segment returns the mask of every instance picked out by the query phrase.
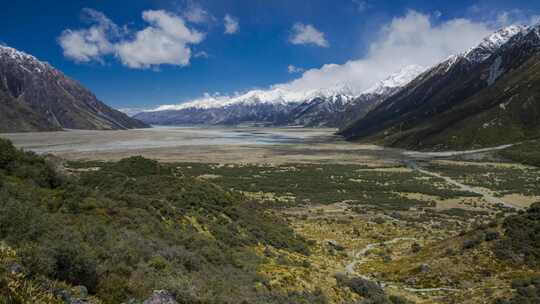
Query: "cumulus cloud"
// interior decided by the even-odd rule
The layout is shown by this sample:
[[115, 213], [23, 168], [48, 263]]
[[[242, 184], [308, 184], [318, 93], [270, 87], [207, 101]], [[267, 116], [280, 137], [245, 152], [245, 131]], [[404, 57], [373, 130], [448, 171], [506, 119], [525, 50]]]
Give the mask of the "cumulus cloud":
[[535, 24], [540, 22], [540, 15], [532, 14], [528, 12], [518, 9], [514, 9], [512, 10], [504, 11], [497, 13], [496, 24], [499, 26], [506, 26], [514, 24], [519, 24], [528, 25]]
[[205, 35], [195, 30], [188, 28], [182, 18], [168, 12], [161, 10], [152, 10], [143, 12], [143, 20], [150, 24], [147, 28], [137, 32], [133, 40], [120, 42], [116, 47], [118, 55], [124, 65], [133, 68], [147, 68], [158, 65], [165, 64], [184, 66], [189, 64], [191, 56], [190, 44], [198, 44], [204, 39]]
[[147, 10], [142, 13], [143, 20], [150, 25], [145, 28], [134, 33], [128, 33], [122, 30], [102, 13], [91, 9], [83, 10], [84, 18], [91, 23], [90, 28], [74, 30], [68, 29], [63, 31], [58, 40], [66, 57], [77, 62], [103, 61], [104, 56], [114, 54], [126, 66], [132, 68], [153, 68], [163, 64], [167, 64], [179, 66], [189, 65], [192, 54], [190, 46], [197, 44], [204, 40], [205, 34], [188, 27], [182, 17], [163, 10]]
[[315, 45], [321, 47], [329, 47], [329, 44], [325, 37], [325, 34], [316, 29], [313, 25], [309, 24], [297, 23], [293, 25], [291, 37], [290, 35], [289, 39], [290, 43], [297, 45], [310, 45], [308, 44]]
[[239, 24], [238, 19], [228, 14], [224, 16], [224, 23], [225, 29], [224, 33], [227, 34], [234, 34], [238, 32], [239, 30]]
[[349, 61], [343, 64], [327, 64], [317, 69], [311, 69], [304, 72], [301, 77], [289, 83], [274, 85], [276, 87], [294, 91], [299, 90], [308, 90], [327, 87], [347, 83], [355, 89], [361, 91], [370, 87], [375, 83], [402, 68], [411, 65], [416, 65], [428, 67], [450, 56], [464, 51], [478, 44], [483, 38], [495, 30], [485, 23], [462, 19], [453, 19], [434, 25], [432, 16], [414, 11], [410, 11], [404, 16], [394, 18], [390, 23], [382, 27], [376, 38], [369, 46], [369, 50], [365, 56], [359, 59]]
[[300, 73], [304, 71], [304, 69], [299, 67], [297, 67], [293, 65], [288, 65], [288, 68], [287, 69], [289, 74]]
[[85, 8], [82, 12], [82, 18], [93, 25], [86, 29], [74, 30], [68, 29], [63, 31], [58, 39], [59, 43], [63, 49], [64, 56], [78, 62], [87, 62], [95, 60], [100, 61], [102, 56], [114, 52], [114, 45], [109, 41], [109, 37], [116, 37], [119, 33], [119, 28], [109, 19], [102, 13], [91, 9]]
[[215, 19], [216, 18], [198, 4], [194, 2], [189, 2], [185, 9], [184, 10], [183, 17], [189, 22], [200, 24], [204, 23], [208, 23], [214, 21]]

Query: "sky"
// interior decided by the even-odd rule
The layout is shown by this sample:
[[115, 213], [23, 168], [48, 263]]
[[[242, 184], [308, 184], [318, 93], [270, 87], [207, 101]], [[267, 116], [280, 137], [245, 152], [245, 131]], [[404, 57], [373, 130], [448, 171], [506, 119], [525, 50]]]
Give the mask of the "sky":
[[520, 0], [431, 1], [415, 0], [144, 0], [117, 1], [0, 0], [0, 43], [24, 51], [50, 63], [94, 92], [101, 100], [114, 107], [125, 109], [153, 108], [165, 104], [177, 104], [199, 98], [205, 94], [230, 96], [250, 90], [280, 87], [290, 90], [305, 90], [348, 82], [360, 91], [407, 65], [429, 66], [453, 54], [464, 51], [478, 43], [482, 38], [501, 27], [516, 23], [527, 24], [537, 22], [540, 11], [540, 1]]

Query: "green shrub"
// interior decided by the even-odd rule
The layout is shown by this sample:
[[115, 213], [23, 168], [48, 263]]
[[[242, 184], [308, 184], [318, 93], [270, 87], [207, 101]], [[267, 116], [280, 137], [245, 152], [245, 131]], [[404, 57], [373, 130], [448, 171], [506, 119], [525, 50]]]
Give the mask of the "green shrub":
[[496, 247], [496, 252], [499, 257], [512, 260], [518, 262], [522, 262], [537, 266], [540, 259], [540, 203], [535, 203], [528, 208], [525, 212], [507, 217], [503, 223], [503, 227], [505, 231], [504, 236], [498, 243]]
[[[142, 300], [157, 289], [169, 289], [181, 303], [235, 303], [244, 301], [248, 303], [264, 303], [263, 299], [271, 299], [276, 303], [327, 303], [321, 293], [283, 294], [255, 288], [258, 283], [264, 286], [264, 279], [257, 273], [262, 260], [249, 249], [260, 244], [302, 254], [309, 254], [309, 243], [294, 233], [284, 220], [268, 212], [262, 204], [248, 201], [239, 192], [227, 191], [217, 185], [194, 178], [182, 177], [169, 167], [141, 157], [134, 157], [114, 163], [103, 163], [98, 171], [81, 172], [77, 177], [59, 177], [43, 158], [14, 149], [8, 141], [0, 141], [2, 159], [0, 191], [0, 238], [20, 253], [23, 265], [31, 273], [47, 282], [62, 281], [72, 285], [83, 285], [105, 303], [122, 303], [131, 299]], [[0, 286], [0, 302], [4, 295]]]

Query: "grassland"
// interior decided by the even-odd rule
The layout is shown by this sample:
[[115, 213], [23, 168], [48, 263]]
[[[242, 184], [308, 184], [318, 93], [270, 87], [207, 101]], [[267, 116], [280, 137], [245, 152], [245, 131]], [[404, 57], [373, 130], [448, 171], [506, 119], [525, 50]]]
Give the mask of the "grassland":
[[[0, 276], [0, 302], [27, 303], [31, 302], [60, 303], [64, 295], [94, 303], [141, 302], [156, 289], [166, 289], [181, 303], [380, 303], [387, 304], [410, 303], [522, 303], [523, 293], [537, 293], [538, 260], [537, 207], [521, 212], [490, 203], [481, 195], [467, 191], [443, 179], [395, 161], [353, 164], [335, 163], [252, 163], [156, 162], [139, 156], [117, 161], [68, 161], [55, 157], [44, 158], [17, 150], [4, 141], [0, 155]], [[429, 160], [418, 163], [419, 167], [504, 199], [521, 199], [523, 209], [536, 201], [540, 190], [540, 170], [534, 167], [511, 163], [446, 160]], [[88, 290], [88, 295], [81, 295], [81, 284]]]

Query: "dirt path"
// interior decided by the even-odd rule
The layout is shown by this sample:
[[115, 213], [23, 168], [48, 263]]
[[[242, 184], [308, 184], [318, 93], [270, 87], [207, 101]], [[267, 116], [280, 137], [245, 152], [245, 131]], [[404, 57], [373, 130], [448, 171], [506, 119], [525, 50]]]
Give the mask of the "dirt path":
[[516, 144], [507, 144], [498, 146], [472, 150], [455, 151], [433, 152], [408, 151], [404, 151], [402, 154], [409, 157], [418, 158], [427, 158], [448, 157], [457, 156], [471, 154], [488, 152], [502, 150], [513, 146]]
[[369, 244], [358, 252], [353, 251], [351, 255], [353, 259], [350, 263], [346, 265], [345, 270], [346, 274], [359, 276], [365, 279], [369, 279], [368, 278], [358, 273], [354, 270], [355, 266], [362, 263], [365, 256], [367, 252], [379, 246], [393, 244], [402, 241], [415, 241], [418, 239], [404, 237], [400, 237], [384, 242], [380, 242]]
[[[366, 280], [371, 280], [371, 278], [365, 275], [356, 272], [354, 269], [356, 265], [361, 264], [364, 262], [367, 252], [379, 246], [394, 244], [399, 242], [406, 241], [417, 241], [416, 238], [403, 237], [399, 237], [388, 241], [382, 242], [372, 243], [367, 245], [358, 252], [353, 251], [351, 255], [353, 259], [350, 263], [345, 266], [345, 272], [347, 275], [359, 277]], [[427, 292], [448, 291], [459, 291], [459, 289], [455, 289], [446, 287], [428, 288], [416, 288], [398, 285], [388, 282], [378, 282], [382, 288], [391, 288], [402, 289], [410, 292], [419, 293]]]
[[497, 205], [498, 204], [502, 205], [509, 208], [519, 209], [520, 207], [516, 205], [509, 203], [486, 192], [476, 188], [466, 185], [455, 180], [447, 176], [445, 176], [435, 172], [429, 171], [418, 166], [415, 161], [411, 160], [407, 160], [403, 162], [409, 167], [423, 174], [442, 179], [446, 182], [457, 187], [462, 191], [471, 192], [480, 195], [484, 198], [486, 202]]

